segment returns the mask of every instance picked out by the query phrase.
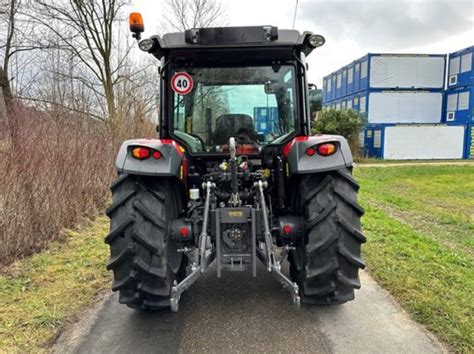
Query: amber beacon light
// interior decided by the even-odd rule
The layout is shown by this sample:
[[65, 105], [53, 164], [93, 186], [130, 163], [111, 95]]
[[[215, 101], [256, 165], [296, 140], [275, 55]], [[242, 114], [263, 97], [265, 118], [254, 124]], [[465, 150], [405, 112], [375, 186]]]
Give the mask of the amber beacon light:
[[144, 23], [143, 18], [141, 14], [137, 12], [134, 12], [129, 15], [129, 25], [130, 31], [135, 35], [133, 35], [138, 41], [140, 38], [140, 34], [145, 31], [144, 30]]

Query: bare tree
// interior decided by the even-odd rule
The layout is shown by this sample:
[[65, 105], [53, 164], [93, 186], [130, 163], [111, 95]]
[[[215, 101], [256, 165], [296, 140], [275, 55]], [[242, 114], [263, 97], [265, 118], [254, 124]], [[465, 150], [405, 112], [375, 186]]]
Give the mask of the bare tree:
[[42, 34], [36, 32], [34, 28], [34, 22], [30, 19], [35, 18], [35, 14], [31, 12], [30, 4], [30, 0], [0, 0], [0, 32], [5, 34], [0, 36], [0, 90], [2, 91], [6, 107], [10, 110], [14, 98], [18, 98], [22, 95], [18, 91], [21, 86], [22, 79], [28, 81], [33, 79], [31, 70], [35, 65], [35, 58], [30, 55], [21, 55], [27, 52], [56, 48], [54, 44], [49, 42], [47, 37]]
[[165, 30], [183, 31], [187, 29], [217, 26], [224, 24], [226, 21], [225, 12], [221, 3], [217, 0], [166, 0], [165, 13], [166, 20], [161, 24], [162, 29]]
[[119, 71], [129, 53], [131, 46], [119, 53], [115, 49], [114, 45], [119, 42], [115, 29], [120, 18], [120, 11], [126, 0], [103, 0], [97, 1], [75, 0], [41, 0], [36, 2], [39, 15], [36, 21], [55, 35], [68, 52], [84, 66], [100, 84], [102, 90], [98, 91], [94, 84], [85, 80], [81, 81], [99, 95], [103, 95], [106, 103], [107, 111], [110, 122], [114, 123], [117, 117], [117, 110], [115, 92], [114, 88], [120, 81]]
[[[3, 92], [4, 91], [0, 90], [0, 131], [2, 127], [2, 123], [6, 121], [6, 111], [5, 104], [3, 96]], [[1, 130], [0, 132], [0, 139], [1, 137]]]
[[0, 85], [6, 106], [10, 106], [13, 98], [10, 84], [9, 73], [9, 66], [11, 58], [14, 53], [13, 46], [13, 40], [16, 29], [16, 19], [21, 1], [19, 0], [11, 0], [0, 3], [0, 15], [6, 27], [6, 36], [4, 42], [0, 46], [3, 51], [3, 62], [0, 68]]

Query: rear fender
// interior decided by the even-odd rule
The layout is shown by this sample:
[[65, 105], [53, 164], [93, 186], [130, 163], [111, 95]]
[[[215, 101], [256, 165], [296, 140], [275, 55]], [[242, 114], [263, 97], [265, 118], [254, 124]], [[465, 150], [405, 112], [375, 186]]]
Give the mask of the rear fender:
[[[351, 167], [353, 164], [353, 158], [347, 141], [344, 137], [337, 135], [318, 135], [314, 136], [310, 136], [296, 137], [283, 148], [283, 153], [286, 157], [288, 173], [293, 174], [300, 174], [321, 172], [338, 169], [346, 167]], [[323, 156], [316, 154], [309, 156], [306, 154], [306, 150], [311, 147], [315, 147], [321, 144], [330, 142], [335, 143], [337, 147], [336, 152], [330, 156]]]
[[[134, 140], [128, 140], [123, 143], [120, 149], [115, 162], [116, 168], [118, 172], [138, 175], [159, 176], [175, 176], [182, 180], [185, 176], [186, 161], [183, 150], [174, 140], [168, 139], [138, 139]], [[162, 155], [158, 160], [151, 157], [144, 160], [139, 160], [133, 157], [131, 152], [134, 147], [146, 147], [153, 150], [159, 151]]]

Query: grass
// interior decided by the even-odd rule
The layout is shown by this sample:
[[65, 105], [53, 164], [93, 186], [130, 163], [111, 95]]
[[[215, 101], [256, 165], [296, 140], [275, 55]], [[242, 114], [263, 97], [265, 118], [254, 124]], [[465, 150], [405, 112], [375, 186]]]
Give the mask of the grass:
[[384, 287], [392, 293], [402, 306], [410, 312], [415, 320], [425, 325], [456, 352], [474, 352], [474, 166], [409, 166], [404, 167], [356, 169], [355, 174], [361, 183], [360, 199], [366, 211], [362, 224], [369, 240], [364, 248], [364, 255], [370, 272]]
[[105, 268], [108, 252], [107, 248], [103, 241], [104, 236], [108, 231], [108, 220], [104, 217], [100, 217], [95, 222], [75, 231], [67, 231], [64, 241], [51, 243], [47, 250], [33, 256], [18, 261], [2, 271], [0, 275], [0, 352], [36, 352], [47, 351], [48, 346], [60, 332], [63, 326], [75, 319], [79, 313], [91, 303], [96, 295], [109, 286], [110, 276]]

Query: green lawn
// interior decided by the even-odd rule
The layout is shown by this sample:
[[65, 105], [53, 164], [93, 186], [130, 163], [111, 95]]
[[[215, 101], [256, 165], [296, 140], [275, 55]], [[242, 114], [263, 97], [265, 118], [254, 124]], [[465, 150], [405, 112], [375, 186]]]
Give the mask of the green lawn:
[[0, 353], [11, 352], [37, 352], [48, 351], [49, 345], [68, 322], [74, 321], [83, 310], [88, 307], [98, 294], [110, 286], [110, 275], [105, 268], [108, 254], [107, 247], [104, 243], [104, 236], [108, 231], [108, 220], [104, 217], [100, 217], [95, 222], [74, 231], [67, 231], [65, 240], [61, 242], [52, 242], [48, 248], [40, 253], [16, 262], [6, 269], [0, 275]]
[[391, 292], [404, 308], [410, 312], [414, 318], [431, 330], [457, 352], [474, 352], [474, 166], [405, 166], [407, 167], [365, 168], [356, 169], [355, 174], [361, 184], [360, 199], [366, 210], [362, 225], [369, 240], [363, 249], [369, 272], [386, 288]]

